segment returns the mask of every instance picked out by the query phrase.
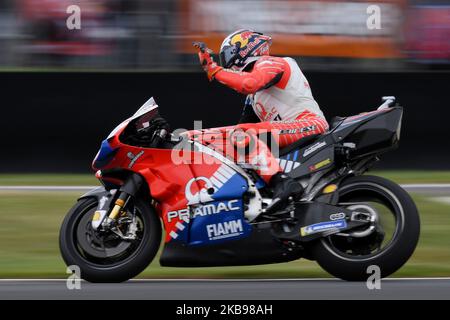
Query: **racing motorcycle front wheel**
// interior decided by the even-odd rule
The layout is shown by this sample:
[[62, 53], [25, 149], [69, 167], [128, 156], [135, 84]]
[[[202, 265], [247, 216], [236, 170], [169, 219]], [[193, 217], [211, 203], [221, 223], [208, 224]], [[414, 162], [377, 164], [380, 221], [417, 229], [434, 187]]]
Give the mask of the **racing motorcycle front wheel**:
[[144, 270], [150, 263], [158, 251], [161, 239], [161, 225], [159, 217], [153, 208], [141, 199], [134, 199], [132, 204], [121, 215], [115, 228], [107, 231], [98, 231], [93, 229], [91, 221], [98, 204], [97, 198], [88, 198], [79, 200], [66, 216], [60, 229], [60, 251], [67, 266], [74, 265], [79, 266], [81, 273], [80, 277], [91, 282], [122, 282], [134, 277]]
[[382, 278], [388, 276], [396, 271], [404, 265], [414, 252], [419, 238], [420, 230], [420, 224], [418, 211], [412, 199], [407, 192], [398, 185], [390, 181], [380, 177], [364, 175], [350, 178], [344, 181], [339, 188], [339, 205], [360, 213], [370, 216], [371, 220], [370, 226], [365, 226], [360, 229], [336, 234], [317, 240], [312, 249], [315, 259], [324, 270], [336, 277], [350, 281], [366, 281], [376, 269]]

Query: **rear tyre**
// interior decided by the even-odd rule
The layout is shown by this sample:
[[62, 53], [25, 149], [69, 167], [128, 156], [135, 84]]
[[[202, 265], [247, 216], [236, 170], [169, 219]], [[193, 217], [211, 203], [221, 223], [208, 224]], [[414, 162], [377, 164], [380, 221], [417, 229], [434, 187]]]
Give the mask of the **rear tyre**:
[[81, 278], [91, 282], [122, 282], [134, 277], [143, 271], [150, 263], [158, 251], [161, 239], [161, 224], [158, 216], [154, 209], [141, 199], [134, 199], [137, 233], [137, 238], [133, 240], [123, 240], [114, 234], [99, 235], [91, 227], [91, 221], [98, 202], [96, 198], [88, 198], [79, 200], [66, 216], [60, 229], [60, 251], [67, 266], [76, 265], [81, 269]]
[[[351, 237], [352, 233], [340, 235], [334, 235], [318, 240], [313, 246], [312, 251], [316, 260], [323, 269], [338, 278], [351, 281], [366, 281], [372, 273], [368, 271], [368, 267], [374, 265], [380, 268], [381, 277], [386, 277], [393, 273], [403, 266], [414, 252], [419, 238], [420, 230], [420, 222], [417, 208], [409, 194], [397, 184], [383, 178], [374, 176], [360, 176], [347, 179], [341, 185], [339, 191], [339, 203], [351, 203], [358, 208], [366, 208], [372, 212], [378, 212], [370, 207], [369, 203], [376, 203], [386, 208], [393, 217], [389, 218], [393, 221], [392, 235], [386, 239], [387, 234], [386, 229], [381, 226], [382, 221], [378, 221], [375, 231], [363, 237], [364, 231], [360, 232], [358, 237]], [[390, 220], [386, 216], [384, 220]]]

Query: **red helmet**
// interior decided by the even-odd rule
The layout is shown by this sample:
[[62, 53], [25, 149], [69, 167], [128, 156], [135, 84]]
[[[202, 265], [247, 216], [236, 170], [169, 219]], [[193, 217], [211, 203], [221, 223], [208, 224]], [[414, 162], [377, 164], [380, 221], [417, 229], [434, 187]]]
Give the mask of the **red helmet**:
[[226, 37], [221, 46], [219, 57], [220, 65], [225, 68], [231, 68], [235, 70], [242, 70], [250, 63], [258, 59], [259, 56], [265, 55], [269, 55], [269, 48], [271, 44], [271, 38], [260, 33], [250, 30], [241, 29], [232, 33]]

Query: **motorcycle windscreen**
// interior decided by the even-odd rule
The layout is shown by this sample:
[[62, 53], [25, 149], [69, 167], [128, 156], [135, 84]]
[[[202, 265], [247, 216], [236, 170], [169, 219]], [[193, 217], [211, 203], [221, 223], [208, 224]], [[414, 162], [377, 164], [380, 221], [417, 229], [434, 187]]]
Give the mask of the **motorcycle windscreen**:
[[[108, 134], [107, 140], [108, 140], [117, 134], [121, 131], [126, 127], [127, 127], [129, 123], [135, 123], [136, 128], [137, 130], [147, 128], [150, 122], [150, 121], [158, 115], [158, 106], [155, 101], [153, 97], [152, 97], [143, 104], [133, 115], [125, 120], [113, 129], [109, 135]], [[135, 121], [131, 121], [135, 119], [139, 119]]]
[[158, 111], [158, 106], [155, 101], [153, 97], [151, 97], [144, 105], [140, 107], [136, 113], [130, 118], [130, 120], [137, 119], [135, 122], [136, 130], [138, 131], [147, 128], [150, 124], [151, 120], [158, 116], [159, 112]]

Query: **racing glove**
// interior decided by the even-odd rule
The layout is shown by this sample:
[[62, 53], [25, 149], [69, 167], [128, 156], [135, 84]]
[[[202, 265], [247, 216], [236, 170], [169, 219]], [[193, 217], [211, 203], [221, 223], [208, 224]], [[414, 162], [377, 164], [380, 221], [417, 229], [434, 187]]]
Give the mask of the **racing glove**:
[[139, 140], [139, 145], [155, 148], [160, 147], [164, 142], [167, 136], [170, 131], [170, 127], [168, 123], [163, 117], [157, 116], [148, 122], [144, 124], [141, 128], [137, 130], [137, 136]]
[[193, 44], [198, 50], [199, 48], [198, 56], [202, 67], [207, 74], [209, 81], [211, 81], [214, 79], [214, 75], [218, 72], [223, 69], [221, 66], [217, 65], [217, 63], [213, 61], [213, 60], [210, 54], [212, 54], [212, 50], [206, 47], [205, 43], [201, 42], [194, 42]]
[[165, 119], [161, 117], [156, 117], [158, 118], [154, 118], [150, 123], [150, 127], [151, 127], [157, 130], [161, 130], [163, 129], [167, 131], [168, 133], [170, 130], [170, 126], [166, 119]]

